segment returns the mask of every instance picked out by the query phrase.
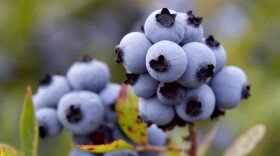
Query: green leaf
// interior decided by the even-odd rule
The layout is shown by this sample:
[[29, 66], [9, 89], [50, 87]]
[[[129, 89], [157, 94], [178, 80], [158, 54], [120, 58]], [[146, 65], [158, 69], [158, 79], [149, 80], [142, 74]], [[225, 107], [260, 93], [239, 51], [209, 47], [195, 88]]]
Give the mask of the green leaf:
[[242, 135], [228, 148], [224, 154], [224, 156], [243, 156], [249, 154], [259, 143], [263, 138], [265, 134], [266, 130], [265, 126], [261, 124], [259, 124], [249, 129], [246, 133]]
[[127, 137], [128, 137], [135, 142], [144, 145], [147, 143], [147, 136], [146, 123], [141, 122], [138, 117], [139, 116], [138, 103], [138, 98], [132, 93], [131, 88], [123, 84], [116, 104], [116, 110], [118, 118], [118, 123], [121, 129]]
[[24, 156], [37, 156], [38, 142], [38, 128], [32, 101], [32, 92], [30, 87], [28, 87], [23, 106], [21, 117], [20, 127], [21, 139], [21, 145], [22, 151]]
[[130, 149], [132, 150], [136, 148], [132, 145], [128, 143], [123, 140], [117, 140], [108, 144], [94, 145], [78, 145], [76, 146], [83, 150], [90, 152], [98, 153], [102, 153], [109, 152], [117, 150]]
[[[167, 151], [165, 154], [165, 156], [180, 156], [181, 154], [180, 153], [182, 152], [174, 151]], [[167, 145], [167, 147], [176, 147], [177, 146], [174, 140], [171, 139], [173, 138], [169, 138]]]
[[18, 155], [16, 154], [16, 150], [13, 148], [5, 144], [0, 144], [0, 156], [14, 156]]
[[212, 128], [210, 132], [208, 133], [206, 137], [203, 141], [201, 147], [199, 151], [199, 156], [203, 156], [206, 155], [207, 151], [208, 151], [209, 147], [211, 144], [213, 140], [217, 133], [218, 129], [218, 125], [216, 123]]

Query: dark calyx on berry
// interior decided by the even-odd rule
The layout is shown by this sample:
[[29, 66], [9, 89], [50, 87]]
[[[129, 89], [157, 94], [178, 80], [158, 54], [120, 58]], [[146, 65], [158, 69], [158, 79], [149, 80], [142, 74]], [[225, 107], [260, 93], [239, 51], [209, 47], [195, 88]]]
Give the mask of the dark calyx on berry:
[[220, 43], [216, 40], [215, 39], [211, 34], [206, 40], [206, 44], [211, 47], [216, 48], [220, 46]]
[[213, 76], [214, 74], [214, 70], [215, 68], [213, 64], [204, 64], [204, 66], [203, 64], [197, 72], [197, 79], [200, 81], [206, 81], [206, 79]]
[[114, 112], [116, 111], [116, 107], [115, 103], [113, 103], [109, 105], [109, 109]]
[[186, 106], [186, 113], [189, 115], [194, 117], [199, 115], [199, 113], [200, 115], [202, 111], [201, 108], [202, 106], [200, 101], [196, 98], [191, 99], [193, 100], [188, 101], [187, 105]]
[[160, 23], [162, 25], [166, 27], [170, 27], [174, 24], [175, 20], [176, 14], [171, 14], [167, 8], [163, 8], [161, 11], [161, 13], [157, 14], [156, 15], [156, 21]]
[[218, 117], [224, 116], [226, 112], [225, 110], [216, 106], [214, 109], [214, 110], [210, 117], [212, 120], [216, 120], [220, 118]]
[[93, 60], [93, 57], [87, 54], [85, 55], [78, 60], [81, 62], [85, 62], [85, 63], [89, 62]]
[[120, 47], [118, 45], [115, 49], [115, 55], [116, 53], [115, 59], [114, 59], [116, 63], [122, 63], [123, 61], [123, 57], [122, 59], [123, 53]]
[[42, 125], [39, 125], [39, 135], [41, 139], [44, 139], [47, 135], [47, 131], [46, 126]]
[[174, 126], [185, 127], [187, 123], [187, 122], [182, 119], [176, 114], [172, 121], [169, 123], [165, 125], [157, 126], [160, 128], [164, 131], [169, 131], [174, 129], [176, 127]]
[[137, 74], [130, 73], [132, 74], [126, 73], [126, 79], [124, 81], [125, 84], [128, 85], [134, 85], [137, 80], [138, 80], [139, 75]]
[[154, 59], [149, 62], [150, 67], [156, 71], [160, 72], [164, 72], [168, 70], [170, 67], [168, 62], [163, 55], [159, 55], [157, 59]]
[[248, 99], [249, 98], [251, 94], [250, 93], [250, 88], [251, 88], [250, 84], [245, 84], [242, 89], [242, 98], [244, 99]]
[[203, 18], [201, 17], [195, 17], [195, 16], [192, 11], [188, 11], [187, 13], [188, 17], [188, 19], [187, 19], [189, 24], [195, 26], [196, 27], [200, 26], [201, 22], [202, 24]]
[[165, 97], [173, 99], [176, 98], [178, 90], [179, 90], [180, 84], [176, 82], [171, 82], [173, 83], [164, 83], [164, 85], [160, 88], [159, 92]]
[[52, 80], [52, 76], [47, 74], [44, 76], [44, 77], [39, 79], [39, 83], [41, 86], [45, 86], [50, 84]]
[[76, 105], [71, 105], [66, 111], [66, 117], [69, 123], [77, 123], [82, 120], [82, 112], [80, 108], [80, 106]]

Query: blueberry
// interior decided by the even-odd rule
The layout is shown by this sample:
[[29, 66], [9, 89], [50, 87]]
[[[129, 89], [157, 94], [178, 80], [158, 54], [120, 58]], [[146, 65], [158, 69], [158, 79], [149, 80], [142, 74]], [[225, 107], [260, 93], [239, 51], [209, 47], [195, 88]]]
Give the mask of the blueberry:
[[178, 83], [177, 82], [174, 82], [170, 83], [161, 83], [158, 85], [157, 92], [157, 97], [161, 103], [168, 105], [175, 105], [180, 103], [184, 97], [185, 95], [185, 88]]
[[151, 122], [156, 124], [157, 125], [165, 125], [172, 121], [173, 117], [174, 119], [175, 113], [174, 108], [171, 106], [167, 106], [161, 103], [157, 98], [158, 97], [152, 97], [150, 98], [141, 98], [140, 97], [138, 106], [139, 108], [141, 119], [147, 122]]
[[52, 108], [41, 108], [37, 110], [36, 111], [36, 117], [39, 127], [39, 137], [43, 139], [47, 137], [51, 137], [56, 136], [60, 134], [62, 130], [62, 126], [59, 121], [58, 119], [56, 110]]
[[137, 152], [130, 150], [118, 150], [120, 151], [115, 151], [106, 153], [102, 156], [138, 156]]
[[102, 124], [104, 115], [104, 108], [102, 103], [98, 95], [92, 92], [86, 91], [73, 91], [63, 96], [60, 101], [58, 107], [58, 116], [60, 121], [63, 125], [65, 127], [71, 131], [72, 132], [79, 135], [86, 135], [94, 131], [95, 130]]
[[71, 151], [68, 156], [96, 156], [96, 155], [90, 152], [89, 152], [79, 149], [76, 148], [72, 150]]
[[154, 43], [164, 40], [167, 40], [172, 41], [176, 43], [180, 43], [182, 40], [184, 36], [184, 30], [185, 24], [184, 20], [180, 17], [179, 17], [175, 11], [165, 8], [161, 9], [163, 10], [157, 10], [150, 14], [146, 20], [145, 25], [144, 23], [144, 28], [146, 36]]
[[226, 52], [223, 46], [217, 41], [215, 39], [211, 34], [209, 37], [204, 40], [206, 41], [204, 41], [207, 46], [212, 50], [215, 55], [216, 59], [216, 66], [215, 73], [216, 73], [221, 70], [226, 63], [227, 57]]
[[203, 85], [199, 87], [192, 89], [187, 89], [186, 93], [185, 98], [180, 104], [175, 106], [175, 109], [179, 117], [184, 120], [188, 122], [194, 122], [203, 120], [209, 118], [214, 110], [215, 106], [215, 96], [211, 88], [207, 85]]
[[131, 139], [126, 136], [119, 126], [120, 125], [115, 124], [113, 130], [113, 135], [112, 133], [113, 137], [113, 140], [123, 140], [127, 142], [128, 143], [135, 145], [137, 145], [136, 143], [131, 140]]
[[186, 23], [184, 34], [184, 37], [181, 43], [179, 44], [184, 45], [191, 42], [202, 42], [204, 33], [203, 27], [202, 27], [201, 23], [203, 19], [202, 17], [195, 17], [195, 15], [191, 12], [193, 11], [190, 11], [186, 13], [178, 13], [178, 17], [179, 15]]
[[130, 84], [135, 95], [136, 95], [139, 97], [147, 98], [152, 96], [156, 94], [156, 90], [159, 83], [159, 82], [151, 77], [149, 73], [141, 74], [131, 74], [127, 73], [127, 78], [125, 81], [126, 84]]
[[147, 72], [147, 70], [145, 64], [145, 57], [148, 50], [152, 45], [152, 44], [149, 40], [145, 35], [145, 34], [137, 32], [132, 32], [123, 37], [123, 38], [120, 43], [116, 48], [115, 50], [116, 56], [115, 61], [118, 63], [123, 63], [125, 69], [131, 71], [131, 72], [139, 74]]
[[107, 122], [111, 122], [116, 123], [117, 121], [117, 117], [115, 111], [115, 107], [116, 101], [118, 97], [121, 86], [119, 84], [111, 83], [109, 84], [107, 84], [107, 85], [99, 94], [101, 100], [104, 106], [105, 114], [104, 120]]
[[169, 41], [161, 41], [151, 46], [147, 53], [146, 60], [146, 66], [151, 76], [156, 80], [168, 83], [176, 81], [180, 78], [186, 69], [187, 67], [187, 57], [183, 49], [177, 44], [173, 42]]
[[92, 144], [92, 141], [89, 135], [82, 135], [72, 134], [72, 138], [75, 144], [80, 145], [88, 145]]
[[46, 75], [44, 78], [39, 81], [40, 85], [38, 89], [36, 94], [34, 94], [32, 98], [35, 109], [38, 109], [44, 107], [49, 107], [56, 108], [59, 101], [62, 96], [67, 93], [71, 90], [70, 86], [64, 76], [57, 75], [49, 76], [51, 75]]
[[229, 66], [225, 67], [213, 77], [213, 78], [210, 85], [212, 88], [215, 94], [218, 107], [226, 109], [231, 109], [237, 107], [242, 99], [247, 99], [250, 95], [249, 90], [250, 92], [250, 86], [247, 81], [247, 78], [244, 72], [240, 68], [233, 66]]
[[205, 83], [209, 77], [213, 76], [215, 67], [216, 65], [216, 61], [215, 56], [211, 49], [209, 48], [205, 45], [201, 43], [196, 42], [192, 42], [187, 44], [182, 47], [185, 51], [188, 59], [188, 64], [187, 68], [182, 76], [178, 81], [180, 84], [186, 87], [193, 88], [199, 87]]
[[107, 84], [110, 78], [110, 72], [108, 66], [104, 63], [100, 61], [91, 58], [90, 56], [86, 55], [80, 60], [76, 62], [71, 66], [67, 72], [67, 78], [72, 87], [76, 90], [87, 90], [95, 92], [98, 92], [102, 90]]

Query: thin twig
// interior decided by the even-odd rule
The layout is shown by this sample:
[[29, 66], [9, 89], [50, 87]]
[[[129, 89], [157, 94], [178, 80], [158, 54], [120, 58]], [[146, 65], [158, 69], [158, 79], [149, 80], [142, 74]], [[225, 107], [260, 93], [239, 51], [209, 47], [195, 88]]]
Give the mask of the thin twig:
[[194, 124], [195, 123], [192, 123], [188, 124], [190, 136], [191, 138], [191, 147], [190, 152], [189, 150], [191, 156], [197, 156], [197, 130]]

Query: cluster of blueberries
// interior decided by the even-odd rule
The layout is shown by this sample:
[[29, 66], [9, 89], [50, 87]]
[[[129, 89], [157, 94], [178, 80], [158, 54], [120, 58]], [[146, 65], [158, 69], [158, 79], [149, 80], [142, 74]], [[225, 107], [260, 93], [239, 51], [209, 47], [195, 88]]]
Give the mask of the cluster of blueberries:
[[[121, 86], [110, 82], [110, 72], [108, 66], [104, 63], [86, 55], [73, 64], [68, 70], [66, 76], [58, 75], [47, 75], [39, 81], [40, 85], [36, 93], [32, 97], [39, 127], [39, 132], [40, 138], [53, 137], [59, 135], [64, 127], [72, 133], [74, 143], [81, 145], [97, 145], [111, 142], [118, 139], [123, 139], [132, 143], [132, 142], [121, 130], [117, 123], [117, 116], [115, 112], [115, 105]], [[101, 154], [96, 154], [84, 151], [77, 148], [70, 152], [69, 156], [136, 156], [156, 155], [157, 153], [147, 151], [137, 153], [133, 151], [125, 150], [112, 152]], [[163, 131], [155, 125], [148, 128], [148, 142], [153, 145], [164, 146], [167, 142], [167, 138]]]
[[204, 32], [201, 23], [203, 18], [194, 16], [192, 10], [186, 13], [178, 12], [164, 8], [150, 14], [141, 28], [142, 32], [132, 32], [124, 36], [115, 50], [116, 57], [115, 62], [122, 63], [127, 72], [125, 83], [131, 85], [135, 94], [140, 97], [138, 105], [140, 112], [140, 118], [144, 121], [150, 124], [155, 124], [164, 129], [171, 129], [176, 125], [182, 126], [188, 123], [192, 123], [210, 118], [214, 119], [225, 113], [225, 109], [232, 109], [238, 106], [242, 99], [247, 99], [250, 95], [249, 91], [250, 89], [245, 73], [239, 68], [234, 66], [228, 66], [224, 67], [227, 58], [225, 48], [211, 35], [204, 39]]

